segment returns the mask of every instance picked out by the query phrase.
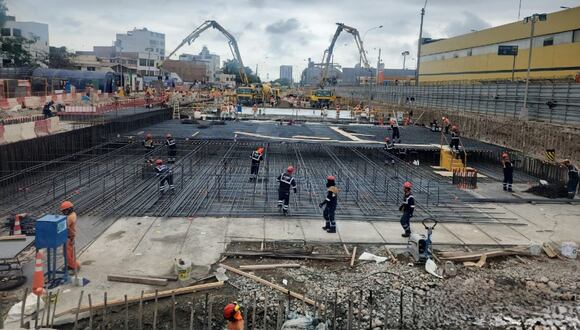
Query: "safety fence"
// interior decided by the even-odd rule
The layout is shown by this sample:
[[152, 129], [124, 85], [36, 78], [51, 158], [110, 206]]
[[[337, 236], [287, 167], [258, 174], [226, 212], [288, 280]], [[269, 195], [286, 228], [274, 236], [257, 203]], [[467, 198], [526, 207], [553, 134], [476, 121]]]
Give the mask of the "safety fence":
[[[337, 94], [343, 97], [350, 97], [365, 102], [380, 101], [412, 107], [417, 106], [437, 108], [495, 116], [519, 118], [523, 107], [525, 88], [525, 84], [514, 82], [515, 83], [475, 85], [441, 85], [409, 86], [376, 86], [342, 87], [336, 89]], [[580, 125], [580, 83], [535, 83], [529, 85], [527, 102], [529, 119], [546, 122], [570, 125]]]

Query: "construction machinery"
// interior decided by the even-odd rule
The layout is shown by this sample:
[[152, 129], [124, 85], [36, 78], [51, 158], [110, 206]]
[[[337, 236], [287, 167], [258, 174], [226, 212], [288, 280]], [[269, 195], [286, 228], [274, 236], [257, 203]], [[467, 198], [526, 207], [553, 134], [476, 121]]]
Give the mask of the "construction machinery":
[[331, 42], [330, 46], [324, 51], [322, 63], [323, 65], [321, 72], [321, 76], [319, 84], [319, 88], [311, 92], [310, 99], [311, 106], [320, 108], [333, 105], [336, 99], [334, 91], [326, 89], [325, 88], [328, 83], [329, 69], [333, 55], [333, 53], [336, 42], [342, 31], [352, 34], [357, 45], [361, 61], [361, 62], [365, 68], [370, 70], [370, 65], [366, 56], [366, 52], [363, 46], [363, 42], [357, 29], [346, 25], [342, 23], [337, 23], [337, 28]]
[[[414, 233], [411, 234], [408, 240], [408, 249], [413, 258], [415, 263], [422, 264], [428, 261], [427, 260], [432, 258], [432, 233], [438, 222], [437, 220], [431, 218], [427, 218], [422, 221], [423, 226], [427, 231], [427, 235]], [[425, 222], [432, 222], [432, 225], [429, 225]]]
[[[186, 44], [191, 45], [202, 33], [210, 28], [218, 29], [228, 40], [228, 44], [235, 61], [237, 61], [239, 73], [242, 85], [236, 91], [236, 96], [238, 103], [250, 105], [253, 104], [257, 93], [255, 87], [250, 86], [248, 77], [245, 71], [245, 67], [242, 60], [237, 42], [233, 35], [230, 33], [217, 22], [213, 20], [207, 20], [186, 37], [166, 58], [167, 59], [171, 58], [178, 50]], [[160, 69], [163, 65], [162, 61], [159, 65]]]

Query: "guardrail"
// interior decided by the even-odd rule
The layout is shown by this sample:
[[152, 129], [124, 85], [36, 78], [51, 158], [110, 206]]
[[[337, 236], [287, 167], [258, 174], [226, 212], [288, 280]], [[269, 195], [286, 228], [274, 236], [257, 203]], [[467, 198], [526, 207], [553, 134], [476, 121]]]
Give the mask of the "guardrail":
[[[340, 87], [336, 88], [337, 94], [343, 97], [349, 97], [363, 101], [380, 101], [402, 105], [438, 108], [496, 116], [519, 117], [523, 106], [525, 83], [506, 83], [504, 84], [467, 85], [400, 86], [374, 86]], [[543, 83], [541, 84], [530, 84], [528, 95], [528, 119], [537, 121], [578, 126], [580, 122], [580, 83]]]

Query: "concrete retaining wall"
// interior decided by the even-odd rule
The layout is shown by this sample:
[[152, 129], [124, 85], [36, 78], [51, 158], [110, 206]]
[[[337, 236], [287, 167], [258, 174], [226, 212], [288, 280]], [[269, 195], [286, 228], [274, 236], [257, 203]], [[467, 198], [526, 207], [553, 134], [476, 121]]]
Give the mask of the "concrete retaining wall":
[[0, 125], [0, 144], [6, 144], [48, 135], [56, 133], [61, 130], [60, 121], [59, 117], [53, 117], [49, 119], [38, 120], [33, 122], [28, 122], [4, 125]]

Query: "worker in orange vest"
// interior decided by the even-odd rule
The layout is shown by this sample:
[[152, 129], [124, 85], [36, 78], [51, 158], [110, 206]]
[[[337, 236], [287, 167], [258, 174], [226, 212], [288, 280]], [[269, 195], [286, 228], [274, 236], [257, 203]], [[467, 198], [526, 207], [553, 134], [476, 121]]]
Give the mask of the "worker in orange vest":
[[67, 216], [67, 225], [68, 237], [66, 245], [66, 250], [67, 264], [69, 269], [76, 270], [80, 269], [80, 265], [76, 259], [75, 252], [76, 223], [77, 219], [77, 215], [74, 210], [74, 206], [72, 202], [68, 201], [61, 202], [60, 209], [62, 214]]
[[235, 302], [229, 304], [225, 306], [224, 311], [224, 317], [227, 321], [227, 330], [244, 330], [244, 322], [243, 317], [240, 310], [240, 306]]

